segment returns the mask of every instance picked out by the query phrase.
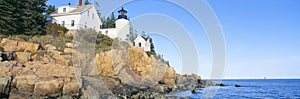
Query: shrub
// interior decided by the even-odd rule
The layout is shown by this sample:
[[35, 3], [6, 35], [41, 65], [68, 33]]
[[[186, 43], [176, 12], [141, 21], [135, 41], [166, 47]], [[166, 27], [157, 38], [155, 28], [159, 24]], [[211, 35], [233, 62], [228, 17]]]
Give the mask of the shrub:
[[68, 32], [68, 29], [64, 27], [54, 23], [47, 23], [46, 26], [46, 34], [51, 35], [55, 37], [59, 37], [57, 36], [62, 37]]
[[111, 50], [111, 47], [113, 43], [113, 39], [112, 39], [106, 35], [100, 33], [98, 34], [97, 35], [95, 48], [97, 53], [98, 52], [99, 52]]
[[33, 37], [29, 35], [25, 35], [21, 34], [22, 35], [11, 35], [7, 37], [7, 38], [20, 41], [28, 41]]
[[152, 51], [146, 51], [146, 52], [149, 57], [153, 55], [155, 58], [156, 54], [156, 53]]

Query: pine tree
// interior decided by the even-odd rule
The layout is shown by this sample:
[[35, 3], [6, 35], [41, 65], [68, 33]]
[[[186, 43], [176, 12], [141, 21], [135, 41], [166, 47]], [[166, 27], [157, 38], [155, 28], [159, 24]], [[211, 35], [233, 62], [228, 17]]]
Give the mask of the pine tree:
[[46, 6], [45, 2], [47, 1], [45, 0], [1, 0], [0, 3], [0, 33], [7, 35], [19, 34], [34, 35], [43, 34], [45, 29], [44, 28], [46, 21], [46, 17], [42, 14], [45, 13]]
[[89, 5], [91, 3], [87, 0], [85, 0], [84, 4], [87, 5]]
[[16, 8], [16, 7], [13, 6], [13, 4], [15, 0], [0, 0], [0, 33], [2, 34], [6, 34], [6, 35], [10, 34], [14, 34], [17, 33], [17, 24], [15, 24], [15, 23], [17, 19], [13, 16], [15, 14], [13, 14]]
[[55, 6], [53, 5], [48, 5], [46, 11], [47, 16], [49, 14], [50, 14], [55, 11]]
[[46, 5], [46, 3], [45, 5], [46, 0], [27, 0], [26, 2], [22, 1], [24, 2], [19, 1], [16, 3], [17, 7], [17, 11], [15, 12], [19, 13], [20, 16], [16, 17], [18, 18], [18, 22], [20, 22], [18, 25], [18, 33], [28, 35], [35, 35], [44, 34], [45, 32], [44, 25], [45, 27], [46, 20], [45, 16], [42, 14], [45, 13]]
[[115, 20], [114, 13], [112, 12], [110, 17], [108, 17], [106, 23], [107, 21], [107, 28], [115, 28]]
[[148, 38], [150, 39], [150, 45], [151, 43], [150, 48], [151, 52], [155, 54], [156, 53], [154, 47], [155, 49], [152, 38]]

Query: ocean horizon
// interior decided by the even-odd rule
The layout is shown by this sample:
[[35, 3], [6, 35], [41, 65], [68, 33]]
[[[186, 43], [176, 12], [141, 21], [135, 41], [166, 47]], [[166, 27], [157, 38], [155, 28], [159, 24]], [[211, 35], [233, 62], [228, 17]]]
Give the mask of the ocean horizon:
[[[223, 78], [222, 83], [228, 86], [210, 86], [206, 88], [198, 88], [198, 93], [196, 94], [192, 94], [191, 91], [193, 89], [189, 90], [175, 93], [169, 96], [172, 96], [188, 98], [197, 99], [201, 97], [205, 99], [204, 90], [208, 90], [218, 88], [217, 92], [215, 93], [210, 93], [208, 94], [213, 95], [213, 99], [221, 99], [225, 98], [236, 99], [244, 98], [249, 99], [255, 98], [262, 99], [268, 98], [269, 99], [275, 99], [279, 98], [290, 99], [300, 98], [300, 79], [224, 79]], [[242, 86], [241, 87], [237, 87], [234, 85], [238, 84]]]

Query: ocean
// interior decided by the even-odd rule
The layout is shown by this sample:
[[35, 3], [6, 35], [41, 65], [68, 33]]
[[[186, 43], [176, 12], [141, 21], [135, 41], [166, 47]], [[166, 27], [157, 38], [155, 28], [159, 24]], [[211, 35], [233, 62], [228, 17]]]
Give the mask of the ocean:
[[[189, 97], [195, 99], [200, 98], [198, 97], [206, 96], [202, 93], [206, 92], [210, 92], [205, 90], [215, 89], [219, 89], [215, 92], [209, 94], [211, 95], [212, 94], [213, 95], [213, 99], [242, 99], [290, 99], [300, 99], [300, 79], [265, 79], [267, 80], [261, 79], [252, 79], [250, 80], [222, 80], [222, 83], [227, 85], [229, 86], [212, 86], [205, 88], [199, 88], [198, 91], [200, 91], [196, 94], [191, 94], [191, 90], [179, 92], [172, 94], [172, 96]], [[241, 85], [241, 87], [235, 87], [236, 83]]]

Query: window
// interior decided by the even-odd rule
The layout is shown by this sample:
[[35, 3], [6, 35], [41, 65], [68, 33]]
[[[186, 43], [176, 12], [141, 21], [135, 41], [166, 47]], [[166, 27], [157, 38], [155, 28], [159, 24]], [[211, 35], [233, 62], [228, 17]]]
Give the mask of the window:
[[85, 26], [83, 27], [87, 28], [87, 23], [85, 21]]
[[61, 25], [64, 26], [65, 26], [65, 21], [62, 21]]
[[135, 46], [135, 42], [133, 42], [133, 46]]
[[74, 20], [71, 20], [71, 25], [73, 28], [74, 24]]
[[141, 43], [139, 43], [139, 47], [141, 47]]
[[63, 8], [63, 12], [66, 12], [66, 8]]

